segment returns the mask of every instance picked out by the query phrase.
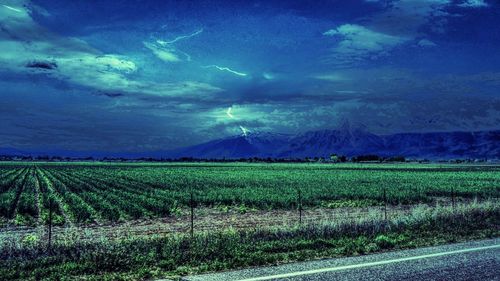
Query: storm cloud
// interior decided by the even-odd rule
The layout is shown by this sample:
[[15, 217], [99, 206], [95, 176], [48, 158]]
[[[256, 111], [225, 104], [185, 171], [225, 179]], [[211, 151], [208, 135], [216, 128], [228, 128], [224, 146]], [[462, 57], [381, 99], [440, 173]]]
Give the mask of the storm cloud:
[[114, 1], [64, 3], [54, 0], [4, 0], [0, 5], [0, 26], [1, 146], [26, 149], [51, 148], [78, 150], [148, 151], [169, 149], [242, 133], [242, 127], [251, 132], [299, 133], [309, 130], [335, 128], [346, 119], [361, 124], [374, 133], [386, 134], [413, 131], [456, 131], [497, 129], [500, 122], [499, 70], [500, 58], [499, 5], [497, 1], [435, 0], [279, 1]]

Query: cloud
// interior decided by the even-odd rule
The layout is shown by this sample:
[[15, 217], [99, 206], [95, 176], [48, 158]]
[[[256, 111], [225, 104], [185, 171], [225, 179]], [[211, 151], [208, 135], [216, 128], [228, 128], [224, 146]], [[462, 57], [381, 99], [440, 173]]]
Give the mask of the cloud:
[[[236, 118], [232, 113], [232, 107], [229, 107], [226, 111], [226, 113], [227, 117], [231, 120], [236, 120], [240, 118]], [[246, 137], [250, 131], [249, 129], [243, 126], [238, 124], [238, 127], [241, 131], [242, 135]]]
[[175, 54], [175, 50], [168, 48], [160, 47], [154, 44], [143, 42], [144, 46], [149, 49], [160, 59], [166, 62], [178, 62], [182, 60]]
[[351, 79], [347, 77], [346, 76], [339, 73], [327, 73], [325, 74], [321, 74], [313, 75], [312, 78], [333, 82], [348, 81]]
[[274, 80], [276, 77], [277, 76], [273, 73], [264, 72], [263, 74], [262, 72], [262, 77], [267, 80]]
[[[316, 90], [319, 95], [320, 92], [330, 93], [334, 92], [347, 94], [348, 93], [355, 93], [357, 98], [374, 101], [377, 100], [390, 100], [413, 97], [452, 96], [466, 96], [471, 92], [470, 85], [465, 77], [456, 78], [452, 78], [448, 75], [437, 75], [427, 76], [421, 73], [416, 72], [406, 68], [378, 67], [373, 68], [359, 69], [355, 68], [339, 70], [334, 72], [321, 74], [314, 76], [318, 79], [328, 82], [321, 89], [319, 85]], [[489, 78], [494, 79], [494, 75], [488, 75]], [[353, 94], [347, 96], [352, 98]], [[479, 89], [475, 92], [479, 93]]]
[[210, 138], [218, 138], [229, 135], [246, 135], [250, 132], [265, 131], [269, 131], [280, 121], [273, 122], [269, 120], [270, 115], [269, 113], [273, 110], [272, 105], [250, 104], [243, 104], [241, 105], [233, 105], [229, 108], [217, 106], [204, 111], [200, 112], [196, 124], [199, 124], [200, 133], [207, 135]]
[[111, 98], [115, 98], [124, 96], [124, 94], [116, 92], [105, 92], [99, 91], [95, 93], [96, 95], [101, 96], [105, 96]]
[[[390, 55], [392, 50], [401, 45], [423, 37], [422, 31], [424, 27], [432, 32], [441, 34], [446, 32], [449, 17], [460, 15], [450, 13], [448, 8], [453, 7], [476, 8], [489, 6], [484, 0], [464, 0], [460, 2], [449, 0], [401, 0], [388, 2], [385, 10], [377, 14], [357, 20], [357, 23], [348, 23], [322, 33], [327, 36], [340, 38], [327, 60], [328, 63], [351, 66], [367, 60], [371, 60]], [[422, 39], [414, 43], [421, 47], [436, 47], [435, 43], [427, 39]], [[382, 2], [378, 1], [364, 0], [367, 2]]]
[[[0, 21], [1, 25], [0, 34], [0, 70], [20, 74], [43, 74], [56, 79], [106, 92], [116, 92], [132, 94], [140, 94], [160, 96], [193, 95], [202, 95], [222, 91], [218, 88], [204, 83], [188, 81], [158, 83], [152, 81], [136, 80], [129, 78], [136, 73], [138, 68], [135, 62], [124, 56], [116, 54], [106, 54], [94, 48], [81, 39], [60, 36], [46, 29], [33, 20], [32, 16], [33, 10], [37, 8], [29, 2], [19, 1], [12, 1], [7, 4], [0, 6]], [[157, 50], [165, 59], [167, 54]]]
[[450, 12], [449, 8], [455, 7], [472, 8], [486, 7], [489, 5], [483, 0], [464, 0], [460, 1], [444, 0], [401, 0], [391, 2], [391, 6], [383, 12], [365, 19], [366, 24], [381, 32], [389, 33], [395, 35], [414, 38], [421, 35], [421, 28], [426, 25], [433, 31], [437, 33], [443, 33], [445, 32], [449, 17], [461, 16]]
[[335, 29], [331, 29], [323, 33], [323, 35], [328, 36], [340, 37], [342, 39], [333, 50], [333, 59], [338, 63], [348, 63], [354, 61], [365, 59], [375, 59], [381, 56], [385, 56], [394, 48], [408, 41], [408, 38], [377, 32], [360, 25], [354, 24], [344, 24]]
[[57, 64], [55, 62], [47, 61], [35, 61], [37, 60], [30, 62], [26, 65], [26, 67], [31, 68], [35, 68], [48, 69], [48, 70], [57, 68]]
[[421, 39], [417, 44], [418, 46], [423, 47], [434, 47], [438, 45], [433, 42], [427, 39]]
[[469, 8], [482, 8], [490, 6], [483, 0], [467, 0], [457, 6]]
[[413, 39], [419, 36], [422, 26], [429, 25], [430, 29], [443, 33], [447, 22], [447, 17], [451, 15], [445, 9], [452, 4], [452, 0], [403, 0], [392, 2], [385, 11], [366, 19], [366, 24], [381, 32], [387, 33]]

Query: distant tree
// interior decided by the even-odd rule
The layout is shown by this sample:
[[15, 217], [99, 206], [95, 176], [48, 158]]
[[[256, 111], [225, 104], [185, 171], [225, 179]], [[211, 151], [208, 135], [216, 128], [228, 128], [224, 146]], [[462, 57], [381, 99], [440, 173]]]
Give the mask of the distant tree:
[[405, 162], [406, 160], [407, 159], [403, 156], [396, 156], [389, 158], [388, 161], [391, 162]]
[[333, 162], [339, 162], [339, 156], [338, 158], [337, 154], [331, 154], [330, 157], [330, 161]]
[[379, 162], [383, 160], [384, 159], [377, 155], [360, 155], [353, 158], [353, 162], [370, 162], [379, 161]]

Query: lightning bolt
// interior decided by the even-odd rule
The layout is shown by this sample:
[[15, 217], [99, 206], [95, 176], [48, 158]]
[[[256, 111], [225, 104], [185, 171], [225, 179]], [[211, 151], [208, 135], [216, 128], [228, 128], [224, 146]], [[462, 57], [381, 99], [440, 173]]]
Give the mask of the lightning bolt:
[[229, 107], [226, 112], [226, 114], [229, 118], [234, 119], [234, 117], [231, 113], [232, 107]]
[[1, 5], [8, 9], [14, 11], [22, 13], [23, 11], [19, 9], [6, 5], [2, 4], [4, 5]]
[[[203, 32], [203, 28], [200, 29], [188, 35], [185, 35], [179, 36], [174, 39], [169, 41], [157, 40], [156, 39], [156, 44], [163, 47], [165, 49], [161, 51], [165, 54], [162, 55], [166, 57], [167, 58], [162, 60], [171, 61], [177, 61], [181, 60], [172, 52], [177, 52], [185, 56], [187, 61], [191, 61], [192, 60], [191, 56], [187, 53], [183, 51], [177, 49], [173, 46], [171, 45], [181, 40], [189, 39], [190, 38], [198, 35]], [[151, 49], [152, 48], [156, 48], [160, 49], [161, 48], [156, 46], [152, 45], [151, 46], [153, 47], [150, 47], [146, 46]]]
[[249, 130], [244, 127], [240, 125], [239, 127], [242, 131], [242, 134], [246, 137], [249, 131]]
[[215, 65], [207, 65], [209, 66], [205, 66], [205, 68], [215, 68], [222, 71], [226, 71], [236, 75], [244, 77], [248, 75], [248, 74], [236, 71], [233, 70], [227, 67], [223, 67]]
[[166, 45], [173, 44], [179, 41], [193, 37], [198, 35], [202, 33], [205, 30], [202, 28], [193, 33], [188, 35], [179, 36], [174, 39], [170, 41], [157, 40], [157, 43], [164, 46]]
[[[242, 135], [246, 137], [247, 137], [247, 136], [250, 131], [246, 128], [240, 125], [238, 125], [238, 126], [242, 132]], [[232, 107], [229, 107], [226, 111], [226, 115], [231, 119], [235, 119], [234, 115], [231, 113], [232, 109]]]

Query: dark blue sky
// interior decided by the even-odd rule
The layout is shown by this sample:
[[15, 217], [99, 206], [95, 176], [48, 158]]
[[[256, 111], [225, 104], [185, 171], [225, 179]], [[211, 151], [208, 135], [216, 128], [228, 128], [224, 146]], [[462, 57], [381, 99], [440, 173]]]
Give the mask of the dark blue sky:
[[46, 0], [30, 1], [0, 0], [0, 147], [15, 147], [21, 149], [55, 149], [121, 151], [145, 151], [169, 149], [236, 134], [267, 131], [293, 133], [326, 128], [336, 128], [343, 119], [363, 124], [372, 132], [382, 134], [402, 132], [500, 129], [500, 2], [495, 0], [412, 0], [390, 1], [377, 0], [283, 1], [63, 1]]

